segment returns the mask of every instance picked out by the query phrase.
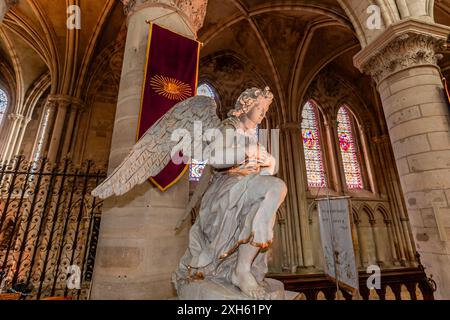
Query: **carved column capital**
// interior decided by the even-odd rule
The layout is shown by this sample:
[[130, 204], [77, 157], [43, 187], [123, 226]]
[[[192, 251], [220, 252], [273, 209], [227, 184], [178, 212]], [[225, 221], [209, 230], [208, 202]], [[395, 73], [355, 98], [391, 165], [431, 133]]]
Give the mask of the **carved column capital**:
[[75, 98], [65, 95], [49, 95], [47, 98], [47, 107], [54, 108], [66, 108], [73, 103]]
[[86, 105], [84, 101], [80, 99], [74, 98], [72, 101], [72, 108], [79, 110], [83, 110], [84, 109]]
[[124, 11], [126, 15], [130, 15], [134, 12], [138, 11], [144, 8], [151, 7], [164, 7], [172, 9], [180, 14], [190, 26], [191, 30], [196, 33], [203, 25], [206, 14], [208, 0], [121, 0], [124, 5]]
[[428, 65], [437, 66], [438, 60], [442, 57], [438, 52], [445, 49], [447, 38], [450, 33], [450, 27], [436, 24], [429, 24], [412, 18], [391, 26], [380, 36], [355, 56], [354, 61], [355, 66], [362, 72], [372, 76], [377, 83], [379, 84], [389, 76], [403, 70], [418, 66]]
[[390, 139], [388, 135], [383, 135], [381, 136], [375, 136], [371, 138], [372, 142], [376, 144], [389, 143], [390, 141]]

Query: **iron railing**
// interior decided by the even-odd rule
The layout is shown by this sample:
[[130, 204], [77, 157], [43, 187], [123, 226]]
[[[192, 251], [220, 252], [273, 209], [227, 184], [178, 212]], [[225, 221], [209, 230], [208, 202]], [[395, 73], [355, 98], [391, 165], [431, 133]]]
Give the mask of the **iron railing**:
[[80, 166], [74, 166], [68, 159], [57, 165], [49, 164], [45, 159], [35, 162], [28, 162], [21, 156], [8, 163], [0, 166], [0, 273], [0, 293], [19, 289], [28, 291], [27, 299], [43, 299], [49, 297], [71, 297], [75, 299], [86, 299], [89, 294], [99, 230], [102, 202], [90, 195], [91, 191], [106, 177], [105, 168], [96, 166], [91, 160]]

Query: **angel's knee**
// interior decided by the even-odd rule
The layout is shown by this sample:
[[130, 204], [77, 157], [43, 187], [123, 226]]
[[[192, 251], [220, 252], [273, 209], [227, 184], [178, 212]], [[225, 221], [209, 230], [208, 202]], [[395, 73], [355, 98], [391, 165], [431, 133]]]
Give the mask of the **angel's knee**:
[[279, 178], [275, 177], [270, 177], [272, 178], [270, 184], [270, 192], [276, 194], [279, 198], [283, 199], [286, 197], [287, 193], [288, 190], [285, 182]]

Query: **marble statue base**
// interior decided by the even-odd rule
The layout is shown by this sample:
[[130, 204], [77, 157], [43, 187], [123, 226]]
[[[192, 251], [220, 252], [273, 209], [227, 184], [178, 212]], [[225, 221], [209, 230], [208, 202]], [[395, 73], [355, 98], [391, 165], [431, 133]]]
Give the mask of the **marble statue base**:
[[[242, 293], [240, 289], [232, 284], [213, 279], [214, 280], [200, 280], [191, 282], [179, 288], [178, 293], [178, 299], [181, 300], [253, 300], [249, 297]], [[287, 291], [285, 291], [283, 283], [277, 280], [267, 278], [264, 280], [266, 292], [270, 295], [270, 300], [294, 300], [298, 295], [298, 293]]]

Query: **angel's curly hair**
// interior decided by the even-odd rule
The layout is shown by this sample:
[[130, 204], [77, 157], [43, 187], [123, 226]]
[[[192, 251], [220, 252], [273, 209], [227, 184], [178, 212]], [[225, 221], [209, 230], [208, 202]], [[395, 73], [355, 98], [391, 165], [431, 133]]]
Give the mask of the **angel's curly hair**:
[[266, 100], [270, 100], [270, 102], [273, 100], [274, 96], [269, 87], [265, 87], [264, 90], [257, 88], [252, 88], [248, 89], [241, 94], [237, 100], [236, 104], [234, 109], [233, 109], [228, 113], [228, 117], [238, 117], [243, 114], [248, 113], [250, 109], [257, 101], [261, 99]]

